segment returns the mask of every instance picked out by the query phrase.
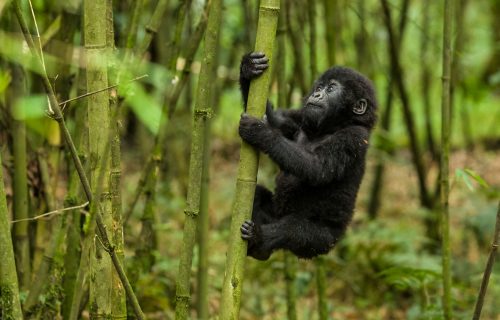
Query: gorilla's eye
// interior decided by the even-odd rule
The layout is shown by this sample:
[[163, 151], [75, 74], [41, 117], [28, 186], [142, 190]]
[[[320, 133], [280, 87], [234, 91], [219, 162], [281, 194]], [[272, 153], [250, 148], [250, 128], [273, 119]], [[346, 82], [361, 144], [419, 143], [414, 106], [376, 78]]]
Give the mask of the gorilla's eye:
[[323, 87], [319, 86], [317, 88], [316, 86], [315, 92], [318, 92], [322, 90], [322, 88]]
[[339, 84], [335, 81], [331, 81], [328, 86], [327, 90], [328, 92], [332, 92], [338, 85]]

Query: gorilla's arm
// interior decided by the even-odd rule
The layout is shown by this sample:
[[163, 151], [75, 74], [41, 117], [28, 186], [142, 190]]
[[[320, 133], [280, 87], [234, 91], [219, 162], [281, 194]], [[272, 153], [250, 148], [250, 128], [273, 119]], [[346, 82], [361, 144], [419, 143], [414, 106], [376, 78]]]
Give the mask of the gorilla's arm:
[[273, 161], [279, 165], [282, 170], [296, 176], [312, 185], [320, 185], [344, 178], [347, 168], [358, 159], [362, 159], [367, 148], [368, 130], [363, 127], [355, 126], [346, 128], [331, 135], [327, 135], [321, 140], [306, 147], [286, 138], [264, 122], [243, 114], [240, 124], [240, 136], [247, 142], [270, 156]]
[[[260, 76], [268, 67], [268, 58], [263, 53], [253, 52], [243, 56], [240, 66], [240, 76], [239, 80], [240, 84], [240, 88], [244, 104], [244, 110], [246, 113], [250, 84], [251, 80]], [[266, 111], [266, 116], [267, 120], [272, 127], [280, 130], [287, 139], [292, 139], [299, 128], [299, 125], [302, 119], [301, 110], [278, 110], [274, 111], [271, 103], [267, 100]]]
[[295, 135], [300, 128], [300, 124], [302, 119], [302, 110], [298, 110], [290, 109], [286, 110], [280, 109], [274, 111], [270, 102], [267, 102], [266, 111], [266, 118], [271, 127], [275, 128], [280, 130], [283, 135], [288, 139], [293, 139]]

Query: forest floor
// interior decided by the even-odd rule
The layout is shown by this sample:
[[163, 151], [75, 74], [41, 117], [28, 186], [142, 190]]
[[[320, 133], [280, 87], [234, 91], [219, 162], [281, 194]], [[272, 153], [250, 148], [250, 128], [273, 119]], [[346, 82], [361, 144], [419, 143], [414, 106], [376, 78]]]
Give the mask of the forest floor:
[[[423, 309], [419, 286], [400, 288], [381, 276], [383, 272], [402, 261], [404, 267], [412, 261], [430, 261], [430, 270], [439, 269], [439, 256], [425, 253], [422, 249], [426, 241], [425, 228], [421, 219], [428, 213], [419, 206], [417, 183], [410, 155], [407, 151], [398, 153], [386, 161], [386, 171], [382, 194], [382, 204], [377, 222], [367, 220], [366, 209], [370, 192], [374, 162], [370, 156], [364, 180], [359, 193], [356, 211], [352, 225], [341, 246], [328, 255], [328, 288], [329, 306], [335, 319], [424, 319], [421, 314], [431, 314], [432, 306], [439, 305], [440, 282], [432, 275], [424, 280], [428, 305]], [[473, 152], [454, 151], [450, 160], [451, 188], [450, 203], [452, 252], [458, 285], [454, 292], [456, 300], [460, 305], [456, 319], [470, 318], [493, 229], [497, 203], [475, 182], [471, 182], [472, 191], [456, 173], [456, 169], [470, 169], [481, 176], [493, 189], [500, 190], [500, 152], [477, 149]], [[232, 201], [234, 195], [238, 156], [238, 145], [229, 145], [216, 139], [213, 144], [210, 174], [210, 269], [210, 309], [212, 314], [217, 314], [224, 271]], [[172, 183], [167, 187], [161, 185], [158, 203], [159, 212], [158, 237], [158, 261], [153, 273], [143, 279], [144, 285], [150, 289], [139, 293], [148, 303], [152, 309], [165, 309], [165, 304], [173, 306], [178, 257], [182, 234], [184, 197], [181, 193], [184, 188]], [[243, 292], [241, 319], [284, 319], [286, 314], [286, 293], [283, 275], [283, 253], [275, 253], [269, 261], [263, 263], [249, 258], [245, 273], [246, 281]], [[310, 260], [298, 260], [296, 285], [298, 292], [299, 319], [316, 319], [315, 266]], [[500, 279], [492, 277], [485, 307], [484, 319], [500, 320], [500, 307], [493, 301], [493, 296], [500, 291]], [[258, 182], [272, 188], [276, 169], [268, 158], [262, 156]], [[428, 167], [429, 185], [435, 186], [437, 167], [433, 165]], [[159, 285], [169, 293], [166, 298], [159, 298], [154, 288]], [[131, 241], [138, 231], [139, 224], [135, 218], [133, 234], [126, 236]], [[196, 250], [192, 270], [196, 272], [197, 259]], [[196, 284], [193, 283], [194, 300], [196, 298]], [[165, 196], [164, 190], [171, 195], [168, 200]]]

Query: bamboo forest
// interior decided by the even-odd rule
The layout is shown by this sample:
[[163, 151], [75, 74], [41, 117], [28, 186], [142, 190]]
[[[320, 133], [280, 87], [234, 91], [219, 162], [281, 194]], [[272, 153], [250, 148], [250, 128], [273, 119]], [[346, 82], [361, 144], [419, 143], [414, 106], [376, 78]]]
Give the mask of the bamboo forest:
[[500, 244], [500, 0], [119, 0], [0, 0], [0, 320], [92, 319], [349, 320], [500, 320], [500, 261], [496, 261]]

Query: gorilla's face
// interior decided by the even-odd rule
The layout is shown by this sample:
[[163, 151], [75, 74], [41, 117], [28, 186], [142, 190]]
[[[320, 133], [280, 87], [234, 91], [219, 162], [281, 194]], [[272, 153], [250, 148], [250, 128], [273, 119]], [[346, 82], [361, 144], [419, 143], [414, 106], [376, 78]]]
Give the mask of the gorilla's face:
[[360, 124], [370, 128], [374, 125], [376, 117], [375, 115], [376, 103], [373, 87], [370, 81], [360, 74], [351, 69], [343, 67], [335, 67], [328, 70], [316, 81], [312, 91], [308, 97], [304, 100], [303, 115], [303, 125], [308, 132], [321, 134], [323, 132], [327, 132], [340, 125]]
[[328, 118], [336, 117], [343, 107], [342, 99], [344, 94], [344, 88], [340, 82], [335, 79], [332, 78], [321, 81], [321, 80], [316, 83], [312, 92], [305, 100], [303, 112], [304, 118], [303, 120], [307, 127], [312, 128], [319, 128], [324, 121]]

